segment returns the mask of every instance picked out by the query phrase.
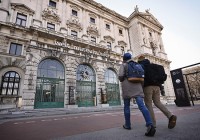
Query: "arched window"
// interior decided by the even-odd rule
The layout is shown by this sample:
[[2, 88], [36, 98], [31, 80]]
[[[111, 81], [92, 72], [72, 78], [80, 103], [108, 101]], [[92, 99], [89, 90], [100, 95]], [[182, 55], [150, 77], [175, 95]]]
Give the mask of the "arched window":
[[107, 69], [106, 73], [105, 74], [105, 79], [106, 83], [112, 83], [117, 84], [118, 82], [117, 76], [115, 72], [110, 69]]
[[96, 78], [94, 70], [89, 66], [84, 64], [80, 64], [77, 68], [76, 85], [76, 103], [77, 103], [79, 107], [83, 107], [94, 106], [95, 104], [94, 100], [96, 96]]
[[64, 67], [62, 64], [62, 63], [55, 59], [46, 59], [42, 61], [39, 63], [38, 68], [36, 87], [35, 104], [35, 108], [56, 108], [63, 107], [64, 105], [64, 88], [65, 88], [64, 84], [65, 80], [64, 71]]
[[118, 78], [116, 72], [115, 72], [111, 69], [107, 69], [104, 76], [105, 79], [106, 93], [107, 96], [106, 97], [107, 103], [111, 106], [120, 105], [120, 94], [119, 89]]
[[18, 95], [19, 88], [20, 78], [19, 74], [17, 72], [13, 71], [8, 71], [10, 72], [5, 73], [3, 77], [2, 78], [1, 93], [1, 95]]
[[82, 64], [78, 66], [77, 71], [77, 78], [75, 78], [79, 81], [88, 81], [95, 82], [96, 79], [95, 74], [93, 70], [90, 66], [86, 65], [82, 65]]

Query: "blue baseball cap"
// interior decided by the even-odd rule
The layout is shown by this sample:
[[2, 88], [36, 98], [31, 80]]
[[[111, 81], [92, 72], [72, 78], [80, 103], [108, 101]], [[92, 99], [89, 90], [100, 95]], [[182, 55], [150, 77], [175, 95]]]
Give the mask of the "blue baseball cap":
[[132, 58], [132, 55], [129, 53], [125, 53], [123, 56], [123, 60], [126, 61]]

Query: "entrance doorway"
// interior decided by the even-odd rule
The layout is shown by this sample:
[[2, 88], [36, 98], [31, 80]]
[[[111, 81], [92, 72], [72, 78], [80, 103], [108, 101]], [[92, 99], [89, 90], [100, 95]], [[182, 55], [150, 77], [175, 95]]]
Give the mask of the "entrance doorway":
[[34, 107], [37, 108], [63, 108], [64, 106], [64, 68], [62, 64], [58, 61], [54, 59], [45, 59], [39, 64], [38, 69], [37, 81], [36, 88], [35, 102]]
[[113, 106], [120, 105], [120, 96], [119, 87], [117, 75], [113, 70], [109, 69], [108, 68], [105, 74], [105, 80], [106, 84], [105, 82], [106, 87], [107, 101], [110, 106]]
[[82, 64], [78, 66], [77, 70], [76, 87], [76, 101], [79, 107], [85, 107], [94, 106], [96, 101], [96, 79], [94, 71], [91, 67], [87, 65]]

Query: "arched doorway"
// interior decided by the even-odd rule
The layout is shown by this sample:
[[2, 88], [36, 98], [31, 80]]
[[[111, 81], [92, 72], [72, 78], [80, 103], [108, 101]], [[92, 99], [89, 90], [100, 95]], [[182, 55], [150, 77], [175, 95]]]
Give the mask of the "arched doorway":
[[89, 66], [88, 65], [80, 64], [77, 69], [76, 84], [76, 101], [79, 107], [86, 107], [93, 106], [96, 104], [94, 104], [96, 96], [96, 79], [94, 70]]
[[62, 64], [58, 61], [54, 59], [46, 59], [42, 61], [41, 61], [38, 67], [37, 78], [36, 88], [35, 103], [34, 107], [37, 108], [60, 108], [64, 107], [64, 68]]
[[106, 89], [107, 101], [110, 106], [120, 105], [120, 96], [119, 87], [117, 75], [113, 70], [109, 69], [107, 69], [107, 71], [105, 73], [105, 81]]

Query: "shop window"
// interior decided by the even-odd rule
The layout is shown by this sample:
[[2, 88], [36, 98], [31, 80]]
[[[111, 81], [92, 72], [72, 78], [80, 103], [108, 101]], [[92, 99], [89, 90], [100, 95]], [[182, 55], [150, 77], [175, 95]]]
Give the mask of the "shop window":
[[10, 47], [9, 54], [16, 55], [18, 56], [21, 55], [22, 51], [22, 45], [21, 44], [11, 43]]
[[2, 76], [2, 81], [1, 90], [0, 94], [3, 95], [18, 95], [19, 89], [20, 77], [18, 73], [14, 71], [10, 71], [6, 73]]
[[55, 30], [55, 24], [47, 23], [47, 29], [54, 30]]
[[49, 6], [56, 8], [56, 2], [55, 2], [51, 0], [49, 2]]
[[16, 21], [16, 25], [23, 26], [25, 27], [26, 26], [27, 16], [23, 14], [17, 13]]

